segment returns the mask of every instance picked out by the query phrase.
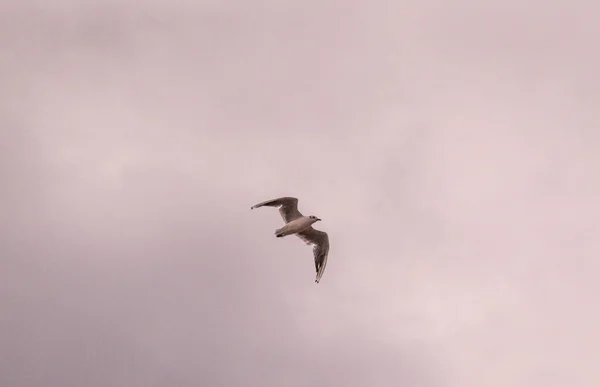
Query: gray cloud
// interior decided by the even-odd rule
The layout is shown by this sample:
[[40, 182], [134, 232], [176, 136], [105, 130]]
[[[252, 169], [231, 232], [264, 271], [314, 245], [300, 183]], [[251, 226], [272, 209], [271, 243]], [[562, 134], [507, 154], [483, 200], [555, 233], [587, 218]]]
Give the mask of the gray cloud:
[[[402, 4], [381, 1], [368, 3], [184, 2], [177, 6], [160, 1], [148, 5], [62, 1], [51, 7], [42, 2], [2, 4], [0, 80], [0, 172], [3, 182], [0, 199], [0, 307], [0, 383], [4, 386], [96, 386], [209, 385], [296, 386], [312, 384], [442, 386], [589, 386], [600, 380], [594, 364], [600, 315], [596, 310], [598, 235], [598, 102], [597, 5], [523, 5], [515, 3]], [[302, 212], [318, 214], [333, 243], [324, 281], [315, 286], [310, 249], [295, 239], [274, 240], [272, 232], [281, 222], [275, 210], [248, 211], [251, 204], [281, 195], [299, 196]]]

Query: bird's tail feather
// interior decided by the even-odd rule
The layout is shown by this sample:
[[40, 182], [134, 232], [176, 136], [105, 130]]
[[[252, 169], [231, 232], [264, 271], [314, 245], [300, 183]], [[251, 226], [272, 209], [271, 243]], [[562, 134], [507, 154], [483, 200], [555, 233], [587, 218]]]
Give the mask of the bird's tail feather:
[[285, 236], [284, 233], [284, 228], [280, 228], [280, 229], [275, 230], [275, 234], [277, 238], [279, 238]]

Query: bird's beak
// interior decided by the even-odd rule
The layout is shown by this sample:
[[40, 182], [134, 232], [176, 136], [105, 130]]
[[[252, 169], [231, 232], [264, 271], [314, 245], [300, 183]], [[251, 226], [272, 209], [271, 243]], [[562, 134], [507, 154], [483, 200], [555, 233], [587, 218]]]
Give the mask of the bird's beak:
[[315, 219], [318, 221], [321, 221], [321, 219], [319, 218]]

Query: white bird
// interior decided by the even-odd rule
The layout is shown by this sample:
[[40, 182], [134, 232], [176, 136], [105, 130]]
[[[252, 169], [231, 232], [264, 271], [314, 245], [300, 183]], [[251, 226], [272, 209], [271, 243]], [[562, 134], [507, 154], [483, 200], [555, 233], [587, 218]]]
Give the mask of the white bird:
[[315, 229], [311, 226], [316, 222], [322, 220], [315, 216], [304, 216], [299, 212], [297, 207], [298, 199], [293, 197], [283, 197], [266, 201], [252, 206], [251, 209], [258, 208], [264, 206], [279, 207], [279, 211], [286, 224], [281, 228], [274, 231], [277, 238], [294, 234], [309, 245], [314, 245], [313, 250], [316, 272], [316, 277], [315, 282], [319, 283], [325, 269], [327, 261], [329, 249], [329, 239], [327, 233]]

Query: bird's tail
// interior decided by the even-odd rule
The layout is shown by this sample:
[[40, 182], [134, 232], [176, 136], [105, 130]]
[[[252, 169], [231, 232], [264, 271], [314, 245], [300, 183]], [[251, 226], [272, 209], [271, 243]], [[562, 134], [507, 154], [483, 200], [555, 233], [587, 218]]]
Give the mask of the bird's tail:
[[277, 238], [279, 238], [285, 236], [285, 227], [282, 227], [282, 228], [275, 230], [275, 234]]

